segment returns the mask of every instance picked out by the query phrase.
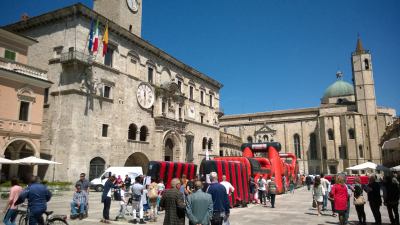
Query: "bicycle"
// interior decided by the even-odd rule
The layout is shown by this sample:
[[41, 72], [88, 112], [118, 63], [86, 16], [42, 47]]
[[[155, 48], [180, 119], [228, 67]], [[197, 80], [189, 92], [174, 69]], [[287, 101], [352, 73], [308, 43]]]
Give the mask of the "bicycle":
[[[67, 216], [65, 215], [59, 215], [53, 214], [53, 211], [47, 211], [43, 214], [47, 215], [44, 221], [44, 225], [68, 225], [67, 221]], [[18, 208], [17, 213], [17, 215], [20, 215], [19, 221], [18, 225], [29, 225], [29, 210], [19, 210]]]

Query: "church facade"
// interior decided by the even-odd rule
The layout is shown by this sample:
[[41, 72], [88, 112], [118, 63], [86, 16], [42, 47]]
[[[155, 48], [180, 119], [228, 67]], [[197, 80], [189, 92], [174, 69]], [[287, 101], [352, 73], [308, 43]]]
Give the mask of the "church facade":
[[345, 170], [348, 167], [368, 161], [382, 164], [382, 151], [379, 144], [386, 127], [393, 122], [396, 113], [394, 109], [377, 106], [375, 93], [371, 53], [363, 48], [361, 41], [358, 38], [357, 46], [351, 57], [352, 65], [352, 73], [353, 84], [344, 81], [340, 72], [337, 73], [337, 81], [327, 88], [322, 98], [320, 107], [289, 110], [232, 115], [226, 115], [220, 118], [222, 131], [241, 137], [242, 142], [263, 142], [276, 141], [282, 144], [282, 152], [290, 152], [296, 154], [299, 164], [300, 173], [313, 174], [318, 174], [322, 172], [326, 174], [335, 174], [339, 172], [357, 172]]
[[[81, 172], [89, 173], [89, 179], [98, 176], [109, 166], [143, 166], [145, 173], [148, 160], [186, 161], [199, 164], [204, 157], [205, 149], [212, 150], [215, 146], [219, 146], [219, 92], [223, 84], [187, 65], [141, 38], [142, 1], [95, 0], [93, 10], [80, 3], [6, 26], [6, 29], [34, 38], [39, 42], [31, 46], [28, 56], [31, 64], [48, 72], [48, 79], [54, 83], [48, 91], [48, 100], [44, 107], [43, 135], [40, 152], [35, 152], [35, 155], [63, 163], [40, 170], [45, 179], [75, 181]], [[88, 42], [92, 21], [98, 21], [100, 29], [100, 42], [107, 23], [109, 34], [108, 50], [103, 57], [101, 44], [97, 54], [88, 51]]]

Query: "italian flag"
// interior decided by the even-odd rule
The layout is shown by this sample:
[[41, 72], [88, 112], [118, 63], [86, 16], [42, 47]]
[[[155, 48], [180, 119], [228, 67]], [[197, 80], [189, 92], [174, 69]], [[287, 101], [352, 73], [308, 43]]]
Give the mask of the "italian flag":
[[106, 55], [108, 46], [108, 22], [106, 25], [105, 31], [103, 37], [103, 58]]
[[93, 53], [97, 53], [99, 44], [99, 20], [97, 20], [94, 30], [94, 36], [92, 42], [93, 42], [92, 47], [92, 51]]

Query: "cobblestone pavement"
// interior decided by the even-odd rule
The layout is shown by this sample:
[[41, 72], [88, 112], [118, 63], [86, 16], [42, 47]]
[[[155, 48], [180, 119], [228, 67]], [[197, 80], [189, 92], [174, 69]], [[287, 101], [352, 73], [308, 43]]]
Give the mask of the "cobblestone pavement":
[[[235, 208], [231, 210], [230, 220], [232, 225], [290, 225], [294, 224], [305, 225], [334, 224], [338, 224], [338, 218], [331, 216], [331, 211], [325, 211], [323, 216], [317, 216], [316, 210], [311, 207], [311, 192], [304, 188], [299, 188], [292, 194], [287, 194], [276, 196], [276, 207], [273, 208], [250, 204], [247, 208]], [[90, 192], [90, 203], [89, 217], [82, 220], [67, 220], [70, 225], [82, 225], [103, 224], [99, 222], [101, 218], [103, 206], [100, 202], [100, 193]], [[48, 209], [53, 211], [58, 214], [69, 214], [69, 206], [72, 196], [72, 192], [64, 192], [54, 196], [49, 204]], [[110, 218], [115, 218], [119, 208], [119, 203], [113, 200], [111, 207], [110, 214]], [[357, 224], [357, 215], [353, 204], [350, 211], [350, 224]], [[381, 210], [383, 223], [390, 225], [386, 207], [382, 205]], [[366, 204], [365, 208], [368, 224], [374, 222], [373, 216], [368, 204]], [[157, 222], [147, 222], [147, 224], [156, 225], [162, 224], [164, 214], [160, 213]], [[131, 224], [127, 221], [112, 221], [112, 224]], [[0, 208], [3, 208], [5, 202], [2, 199]], [[185, 224], [188, 224], [187, 219]]]

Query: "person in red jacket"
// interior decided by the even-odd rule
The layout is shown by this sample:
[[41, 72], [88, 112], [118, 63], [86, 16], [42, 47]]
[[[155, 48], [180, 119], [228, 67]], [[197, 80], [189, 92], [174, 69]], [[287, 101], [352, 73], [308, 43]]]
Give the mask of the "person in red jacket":
[[334, 200], [334, 207], [336, 211], [339, 215], [339, 223], [340, 225], [344, 225], [345, 223], [345, 214], [347, 210], [347, 206], [348, 196], [347, 188], [344, 182], [344, 177], [342, 176], [338, 176], [335, 185], [333, 185], [332, 189], [330, 194], [333, 196], [331, 196]]

